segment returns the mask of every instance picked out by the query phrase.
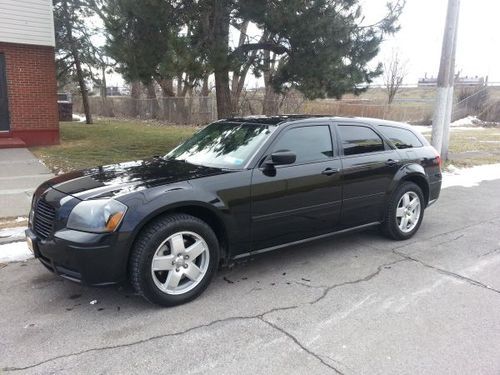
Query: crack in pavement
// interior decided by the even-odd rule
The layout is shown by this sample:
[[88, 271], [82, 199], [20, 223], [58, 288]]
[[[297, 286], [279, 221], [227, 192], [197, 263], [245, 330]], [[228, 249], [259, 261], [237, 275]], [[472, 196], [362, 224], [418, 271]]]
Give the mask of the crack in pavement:
[[[469, 229], [476, 226], [481, 225], [488, 223], [490, 224], [496, 220], [500, 220], [500, 216], [496, 216], [485, 220], [464, 226], [462, 227], [453, 229], [449, 231], [444, 232], [435, 234], [426, 238], [418, 238], [415, 240], [396, 247], [391, 250], [393, 251], [398, 250], [418, 243], [431, 240], [441, 236], [445, 236], [460, 231]], [[381, 250], [377, 248], [371, 247], [378, 250]]]
[[[215, 320], [205, 324], [194, 326], [182, 331], [152, 336], [147, 338], [122, 344], [112, 345], [86, 349], [81, 351], [55, 356], [27, 366], [21, 367], [4, 367], [0, 371], [10, 372], [27, 370], [61, 359], [82, 355], [87, 353], [124, 348], [142, 344], [152, 341], [170, 337], [180, 336], [195, 330], [209, 327], [221, 323], [232, 321], [258, 319], [270, 323], [264, 319], [264, 316], [272, 313], [296, 309], [304, 306], [316, 304], [325, 298], [329, 292], [337, 288], [345, 286], [369, 281], [376, 277], [384, 268], [407, 260], [408, 259], [400, 259], [387, 263], [380, 264], [375, 271], [364, 277], [354, 280], [340, 283], [329, 286], [318, 286], [310, 285], [308, 287], [322, 289], [323, 291], [319, 297], [311, 301], [289, 306], [273, 308], [262, 313], [248, 316], [236, 316]], [[307, 352], [314, 355], [323, 362], [325, 362], [319, 356], [311, 352], [299, 344]], [[290, 334], [286, 333], [289, 337], [293, 337]], [[342, 373], [335, 370], [340, 374]]]
[[[219, 323], [240, 320], [259, 319], [272, 326], [273, 324], [264, 319], [264, 316], [272, 313], [294, 309], [309, 305], [313, 305], [324, 299], [330, 291], [340, 287], [369, 281], [381, 273], [383, 268], [404, 261], [411, 261], [419, 263], [424, 266], [446, 275], [465, 281], [475, 286], [481, 287], [495, 292], [500, 294], [500, 291], [486, 285], [480, 282], [461, 275], [426, 263], [403, 253], [398, 250], [421, 241], [425, 241], [433, 239], [437, 237], [446, 235], [499, 219], [500, 217], [494, 217], [482, 222], [469, 225], [442, 233], [431, 236], [425, 239], [403, 245], [392, 249], [394, 254], [403, 258], [395, 261], [379, 265], [375, 271], [362, 278], [350, 281], [340, 283], [329, 286], [307, 284], [299, 282], [294, 282], [295, 284], [310, 288], [314, 288], [323, 290], [322, 294], [317, 298], [311, 301], [289, 306], [274, 308], [257, 315], [243, 316], [236, 316], [215, 320], [205, 324], [194, 326], [182, 331], [153, 336], [148, 338], [122, 344], [91, 348], [77, 352], [52, 357], [34, 364], [23, 367], [6, 367], [1, 370], [6, 371], [19, 371], [31, 369], [57, 360], [93, 352], [118, 349], [142, 344], [151, 341], [171, 337], [180, 336], [195, 330], [209, 327]], [[293, 340], [304, 350], [338, 373], [340, 373], [337, 369], [325, 363], [319, 355], [313, 353], [302, 345], [289, 333], [278, 327], [272, 327], [279, 330], [288, 336]], [[454, 240], [461, 238], [461, 236], [457, 236]]]
[[500, 251], [500, 247], [498, 248], [496, 248], [480, 255], [477, 257], [484, 257]]
[[494, 288], [473, 279], [459, 274], [436, 266], [429, 264], [423, 261], [405, 254], [397, 250], [393, 250], [393, 253], [406, 259], [420, 264], [425, 267], [432, 269], [440, 273], [466, 282], [472, 285], [483, 288], [500, 294], [500, 290]]
[[444, 240], [433, 245], [433, 246], [437, 246], [436, 247], [441, 245], [450, 243], [458, 240], [463, 237], [464, 237], [465, 234], [462, 234], [458, 236], [449, 240]]
[[[262, 317], [259, 317], [260, 320], [268, 325], [274, 329], [280, 332], [289, 338], [298, 346], [305, 352], [312, 356], [322, 363], [325, 366], [329, 368], [335, 372], [335, 373], [341, 375], [345, 374], [339, 370], [335, 367], [326, 362], [321, 356], [317, 354], [303, 345], [297, 338], [287, 331], [267, 320]], [[339, 361], [334, 361], [337, 362]]]
[[205, 324], [192, 327], [182, 331], [153, 336], [148, 338], [122, 344], [91, 348], [76, 352], [52, 357], [34, 364], [23, 367], [6, 367], [1, 370], [4, 371], [19, 371], [31, 369], [56, 360], [77, 356], [88, 353], [109, 350], [118, 349], [143, 344], [152, 341], [169, 337], [181, 336], [194, 330], [202, 328], [206, 328], [219, 323], [231, 321], [251, 319], [255, 319], [258, 317], [252, 316], [238, 316], [236, 317], [230, 317], [209, 322]]

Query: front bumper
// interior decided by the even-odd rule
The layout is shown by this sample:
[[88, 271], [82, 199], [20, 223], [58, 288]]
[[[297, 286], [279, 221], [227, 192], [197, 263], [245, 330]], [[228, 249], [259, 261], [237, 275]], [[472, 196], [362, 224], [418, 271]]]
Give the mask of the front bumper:
[[114, 284], [125, 281], [128, 255], [126, 250], [125, 241], [119, 233], [94, 234], [66, 229], [58, 231], [49, 239], [41, 240], [31, 228], [25, 231], [35, 256], [46, 268], [60, 276], [73, 281], [88, 285], [103, 285]]

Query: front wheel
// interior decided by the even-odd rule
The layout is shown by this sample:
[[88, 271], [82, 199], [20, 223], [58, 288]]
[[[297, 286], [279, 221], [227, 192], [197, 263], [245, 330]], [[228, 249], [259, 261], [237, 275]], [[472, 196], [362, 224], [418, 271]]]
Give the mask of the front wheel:
[[150, 302], [164, 306], [173, 306], [187, 302], [195, 298], [205, 290], [215, 273], [219, 262], [219, 247], [217, 238], [212, 229], [204, 222], [192, 216], [183, 214], [175, 214], [162, 217], [146, 227], [140, 235], [132, 252], [129, 270], [131, 282], [137, 292]]
[[406, 182], [399, 186], [390, 199], [386, 210], [386, 214], [382, 226], [382, 232], [389, 237], [396, 240], [403, 240], [411, 238], [418, 230], [423, 219], [424, 213], [424, 197], [421, 188], [413, 182]]

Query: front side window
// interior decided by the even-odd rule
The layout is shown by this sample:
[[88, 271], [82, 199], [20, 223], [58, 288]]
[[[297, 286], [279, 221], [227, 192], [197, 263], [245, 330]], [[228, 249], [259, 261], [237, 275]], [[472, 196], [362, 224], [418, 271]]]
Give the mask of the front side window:
[[273, 125], [255, 124], [235, 122], [229, 122], [212, 123], [166, 155], [167, 159], [181, 160], [186, 161], [192, 164], [231, 169], [241, 169], [256, 151], [277, 127]]
[[342, 125], [338, 127], [340, 134], [344, 151], [344, 155], [354, 155], [375, 152], [384, 151], [385, 149], [383, 141], [379, 135], [370, 128], [361, 126], [345, 126]]
[[333, 151], [329, 126], [308, 126], [306, 127], [294, 128], [287, 131], [279, 137], [278, 141], [274, 144], [272, 152], [288, 150], [296, 154], [296, 164], [326, 160], [333, 156]]
[[389, 126], [379, 126], [382, 133], [393, 143], [396, 148], [401, 149], [421, 147], [423, 146], [421, 142], [411, 131], [406, 129]]

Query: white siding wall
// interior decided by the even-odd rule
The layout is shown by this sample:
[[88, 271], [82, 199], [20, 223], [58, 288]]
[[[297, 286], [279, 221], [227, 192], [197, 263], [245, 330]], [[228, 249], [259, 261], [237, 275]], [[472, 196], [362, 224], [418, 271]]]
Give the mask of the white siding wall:
[[52, 10], [52, 0], [0, 0], [0, 42], [55, 46], [54, 31], [54, 24]]

